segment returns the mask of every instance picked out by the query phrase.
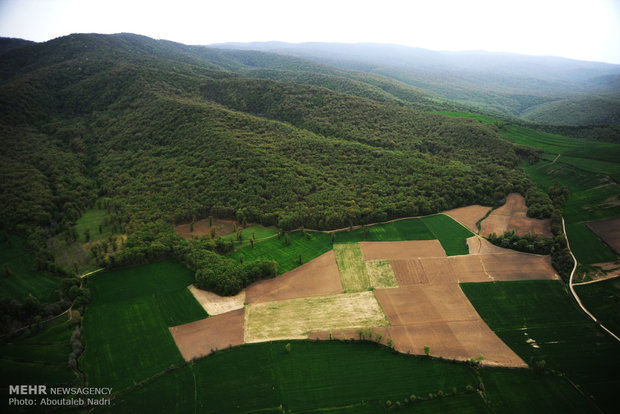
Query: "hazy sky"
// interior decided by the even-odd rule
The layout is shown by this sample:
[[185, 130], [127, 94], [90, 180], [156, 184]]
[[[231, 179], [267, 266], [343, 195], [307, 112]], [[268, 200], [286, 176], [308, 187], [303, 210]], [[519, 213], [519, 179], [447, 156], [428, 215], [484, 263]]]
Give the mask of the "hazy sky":
[[0, 36], [42, 41], [76, 32], [116, 33], [129, 32], [190, 44], [205, 44], [235, 41], [243, 42], [277, 40], [289, 42], [319, 41], [330, 42], [366, 42], [391, 43], [437, 50], [480, 50], [513, 52], [526, 54], [562, 56], [578, 59], [620, 63], [620, 0], [379, 0], [375, 1], [355, 0], [287, 0], [256, 1], [246, 0], [179, 0], [173, 1], [135, 0], [0, 0]]

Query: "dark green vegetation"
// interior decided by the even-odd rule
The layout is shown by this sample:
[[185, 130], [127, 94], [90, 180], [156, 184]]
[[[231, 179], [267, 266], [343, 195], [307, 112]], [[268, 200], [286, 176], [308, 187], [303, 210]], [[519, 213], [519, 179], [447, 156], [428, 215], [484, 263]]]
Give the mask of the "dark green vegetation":
[[611, 279], [580, 286], [575, 286], [575, 290], [586, 308], [609, 329], [616, 334], [620, 331], [620, 278]]
[[466, 228], [462, 226], [451, 218], [443, 214], [436, 215], [425, 217], [421, 219], [433, 234], [441, 243], [448, 256], [455, 255], [461, 255], [468, 254], [469, 252], [466, 239], [474, 235]]
[[617, 407], [617, 390], [620, 385], [620, 360], [616, 357], [620, 349], [620, 344], [599, 328], [584, 314], [572, 300], [564, 284], [556, 281], [520, 281], [518, 282], [472, 283], [461, 284], [461, 287], [483, 319], [509, 347], [533, 367], [537, 367], [541, 361], [545, 361], [545, 368], [563, 372], [587, 394], [592, 396], [601, 409], [607, 412], [614, 412]]
[[10, 412], [8, 406], [9, 386], [19, 384], [45, 384], [57, 386], [79, 386], [80, 378], [77, 371], [68, 366], [67, 362], [72, 349], [72, 332], [79, 328], [74, 324], [69, 322], [67, 314], [52, 321], [41, 324], [28, 331], [22, 331], [20, 335], [11, 339], [3, 338], [0, 344], [0, 395], [5, 412]]
[[207, 316], [203, 309], [186, 288], [194, 280], [192, 272], [180, 263], [173, 261], [164, 261], [158, 263], [129, 269], [97, 273], [89, 277], [88, 282], [93, 298], [83, 319], [83, 339], [85, 351], [80, 360], [80, 366], [86, 373], [86, 378], [88, 386], [114, 386], [117, 391], [156, 374], [174, 364], [182, 364], [183, 360], [167, 327], [202, 319]]
[[5, 298], [11, 298], [16, 299], [22, 302], [29, 298], [33, 298], [38, 302], [48, 303], [54, 301], [56, 297], [55, 292], [60, 286], [60, 278], [41, 271], [33, 269], [34, 257], [31, 250], [26, 247], [26, 242], [23, 237], [11, 235], [2, 235], [3, 240], [0, 243], [0, 272], [3, 274], [0, 277], [0, 295]]
[[[305, 342], [293, 341], [290, 353], [286, 351], [284, 342], [248, 345], [221, 352], [155, 378], [116, 397], [113, 406], [95, 412], [125, 412], [146, 411], [189, 412], [227, 413], [240, 412], [303, 412], [310, 410], [337, 412], [494, 412], [546, 412], [552, 402], [563, 398], [567, 412], [593, 412], [593, 407], [564, 379], [553, 376], [537, 376], [530, 372], [519, 370], [474, 369], [465, 364], [391, 353], [386, 349], [369, 343], [347, 344], [340, 342]], [[525, 408], [523, 394], [532, 391], [538, 398], [530, 400]], [[484, 400], [476, 391], [481, 382], [485, 390]], [[395, 406], [390, 409], [385, 408], [388, 400]], [[501, 386], [511, 386], [508, 393]], [[398, 410], [396, 404], [403, 406]]]
[[471, 203], [496, 204], [511, 186], [522, 191], [530, 185], [515, 167], [520, 161], [512, 146], [500, 139], [494, 129], [415, 110], [412, 104], [394, 104], [313, 86], [241, 77], [249, 69], [331, 70], [306, 61], [256, 52], [224, 51], [185, 46], [131, 35], [75, 35], [7, 52], [0, 61], [0, 135], [4, 143], [2, 204], [9, 207], [2, 217], [3, 227], [17, 224], [44, 225], [53, 233], [69, 231], [78, 218], [102, 196], [109, 199], [112, 223], [131, 233], [152, 220], [188, 221], [213, 215], [290, 228], [301, 226], [325, 229], [430, 213]]

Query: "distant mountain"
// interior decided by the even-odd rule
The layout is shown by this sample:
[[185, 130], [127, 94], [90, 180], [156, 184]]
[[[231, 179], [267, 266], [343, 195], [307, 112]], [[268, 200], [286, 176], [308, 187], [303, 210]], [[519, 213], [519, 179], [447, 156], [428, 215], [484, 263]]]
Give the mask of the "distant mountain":
[[[556, 57], [546, 57], [474, 51], [470, 52], [441, 52], [395, 45], [369, 44], [310, 43], [292, 44], [276, 42], [260, 42], [256, 43], [231, 43], [212, 45], [218, 47], [271, 52], [308, 59], [323, 64], [387, 76], [439, 96], [484, 110], [527, 119], [536, 106], [537, 122], [562, 125], [571, 118], [571, 125], [600, 125], [605, 122], [617, 124], [620, 108], [615, 100], [620, 97], [620, 65], [575, 60]], [[583, 115], [577, 118], [561, 116], [554, 105], [548, 107], [544, 105], [557, 101], [582, 109]], [[589, 106], [591, 102], [602, 102], [599, 98], [607, 98], [608, 106], [599, 114], [600, 105]]]

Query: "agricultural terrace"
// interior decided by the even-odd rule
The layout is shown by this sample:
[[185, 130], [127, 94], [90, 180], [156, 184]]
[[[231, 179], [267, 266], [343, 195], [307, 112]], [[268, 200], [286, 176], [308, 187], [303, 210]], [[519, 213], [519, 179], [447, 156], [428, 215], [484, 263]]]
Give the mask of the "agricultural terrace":
[[565, 285], [558, 281], [516, 281], [495, 283], [463, 283], [461, 287], [481, 317], [498, 336], [525, 361], [534, 367], [541, 366], [564, 373], [588, 395], [592, 396], [603, 411], [615, 413], [617, 406], [617, 391], [620, 386], [620, 359], [616, 358], [620, 350], [620, 344], [599, 328], [579, 309], [570, 296]]

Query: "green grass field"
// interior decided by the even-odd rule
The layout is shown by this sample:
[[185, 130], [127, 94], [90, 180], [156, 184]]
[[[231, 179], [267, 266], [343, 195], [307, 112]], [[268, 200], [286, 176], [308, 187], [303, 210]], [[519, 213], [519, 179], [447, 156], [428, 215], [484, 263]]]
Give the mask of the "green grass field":
[[[78, 241], [82, 243], [86, 242], [85, 233], [87, 229], [90, 233], [90, 240], [95, 240], [106, 237], [112, 234], [111, 226], [105, 224], [105, 220], [108, 214], [106, 210], [96, 209], [91, 209], [84, 212], [84, 213], [77, 221], [75, 226], [78, 237]], [[101, 232], [98, 231], [101, 226]]]
[[[567, 413], [594, 412], [593, 407], [563, 378], [551, 375], [539, 376], [530, 371], [483, 368], [478, 371], [465, 364], [393, 353], [382, 347], [366, 343], [349, 344], [337, 341], [320, 342], [306, 341], [290, 341], [248, 345], [217, 353], [155, 378], [143, 385], [117, 396], [112, 407], [100, 409], [94, 412], [133, 412], [140, 411], [185, 413], [194, 411], [207, 413], [276, 412], [374, 413], [378, 412], [467, 413], [493, 412], [530, 413], [547, 413], [553, 402]], [[402, 403], [413, 394], [422, 399], [410, 405], [388, 410], [385, 405], [386, 400]], [[476, 389], [481, 381], [485, 387], [485, 398], [476, 392], [467, 393], [466, 388], [469, 384]], [[285, 350], [285, 343], [291, 343], [291, 353]], [[444, 393], [443, 397], [436, 397], [439, 391]], [[429, 400], [429, 394], [434, 394], [435, 398]]]
[[567, 164], [561, 162], [551, 163], [545, 161], [541, 161], [532, 165], [525, 165], [524, 169], [530, 178], [535, 181], [539, 188], [546, 191], [556, 183], [563, 186], [567, 187], [570, 193], [574, 193], [609, 183], [609, 179], [604, 176], [575, 168]]
[[575, 286], [575, 289], [583, 304], [592, 313], [609, 329], [617, 335], [620, 335], [620, 278], [616, 278], [580, 286]]
[[90, 386], [112, 386], [117, 390], [121, 390], [137, 382], [145, 379], [175, 364], [182, 364], [183, 360], [167, 327], [205, 318], [207, 314], [185, 287], [194, 281], [193, 272], [178, 262], [169, 260], [153, 264], [120, 270], [93, 274], [87, 281], [93, 297], [84, 316], [83, 342], [86, 348], [79, 363], [87, 375], [87, 381]]
[[[60, 278], [37, 271], [33, 270], [34, 260], [34, 255], [27, 249], [24, 237], [12, 235], [8, 235], [5, 241], [0, 242], [0, 295], [9, 298], [23, 301], [31, 295], [44, 303], [53, 302], [57, 300], [55, 292], [60, 286]], [[4, 273], [6, 267], [13, 274], [7, 277]]]
[[234, 242], [235, 248], [238, 248], [251, 245], [250, 240], [254, 236], [255, 243], [276, 236], [278, 232], [278, 229], [274, 227], [266, 227], [261, 225], [255, 224], [247, 227], [241, 230], [242, 240], [238, 241], [236, 233], [232, 233], [222, 236], [222, 239], [227, 240], [233, 240]]
[[460, 284], [462, 289], [483, 319], [497, 334], [500, 338], [528, 363], [533, 364], [544, 359], [547, 367], [564, 373], [588, 394], [593, 396], [600, 407], [606, 412], [614, 412], [617, 405], [616, 391], [620, 385], [620, 359], [616, 358], [620, 350], [620, 345], [590, 320], [570, 298], [565, 285], [558, 281], [521, 281], [517, 282], [471, 283]]
[[598, 263], [612, 261], [617, 258], [617, 254], [593, 232], [583, 224], [579, 223], [571, 223], [566, 225], [566, 230], [570, 244], [571, 249], [579, 262], [586, 264]]
[[[464, 254], [468, 253], [465, 239], [473, 234], [446, 215], [441, 214], [421, 218], [409, 219], [368, 226], [364, 229], [360, 228], [352, 231], [345, 230], [334, 233], [334, 243], [354, 243], [362, 241], [394, 241], [439, 239], [448, 255]], [[299, 254], [302, 258], [303, 264], [332, 249], [331, 234], [320, 232], [304, 232], [298, 231], [289, 233], [290, 245], [285, 244], [285, 237], [271, 237], [255, 243], [254, 247], [244, 246], [228, 256], [238, 261], [241, 254], [246, 262], [259, 259], [269, 259], [278, 261], [278, 273], [284, 273], [299, 266]]]
[[320, 232], [309, 232], [303, 233], [300, 231], [289, 233], [290, 243], [288, 246], [285, 242], [285, 236], [270, 238], [261, 242], [255, 243], [254, 247], [248, 246], [241, 248], [228, 256], [239, 261], [239, 256], [243, 255], [245, 263], [259, 259], [265, 259], [276, 260], [278, 263], [278, 273], [284, 273], [299, 266], [299, 255], [301, 255], [303, 264], [332, 249], [332, 247], [330, 235]]
[[428, 216], [421, 219], [427, 227], [440, 242], [445, 251], [448, 256], [457, 255], [467, 255], [469, 252], [466, 240], [474, 234], [466, 228], [462, 226], [451, 218], [443, 214], [437, 214], [439, 215]]
[[2, 401], [0, 407], [4, 407], [3, 412], [14, 412], [15, 407], [8, 407], [9, 386], [19, 384], [45, 384], [49, 386], [78, 386], [80, 379], [78, 373], [69, 367], [67, 363], [69, 354], [72, 350], [70, 339], [75, 326], [69, 322], [66, 315], [46, 323], [41, 328], [30, 333], [25, 333], [13, 339], [3, 341], [0, 345], [0, 397]]

